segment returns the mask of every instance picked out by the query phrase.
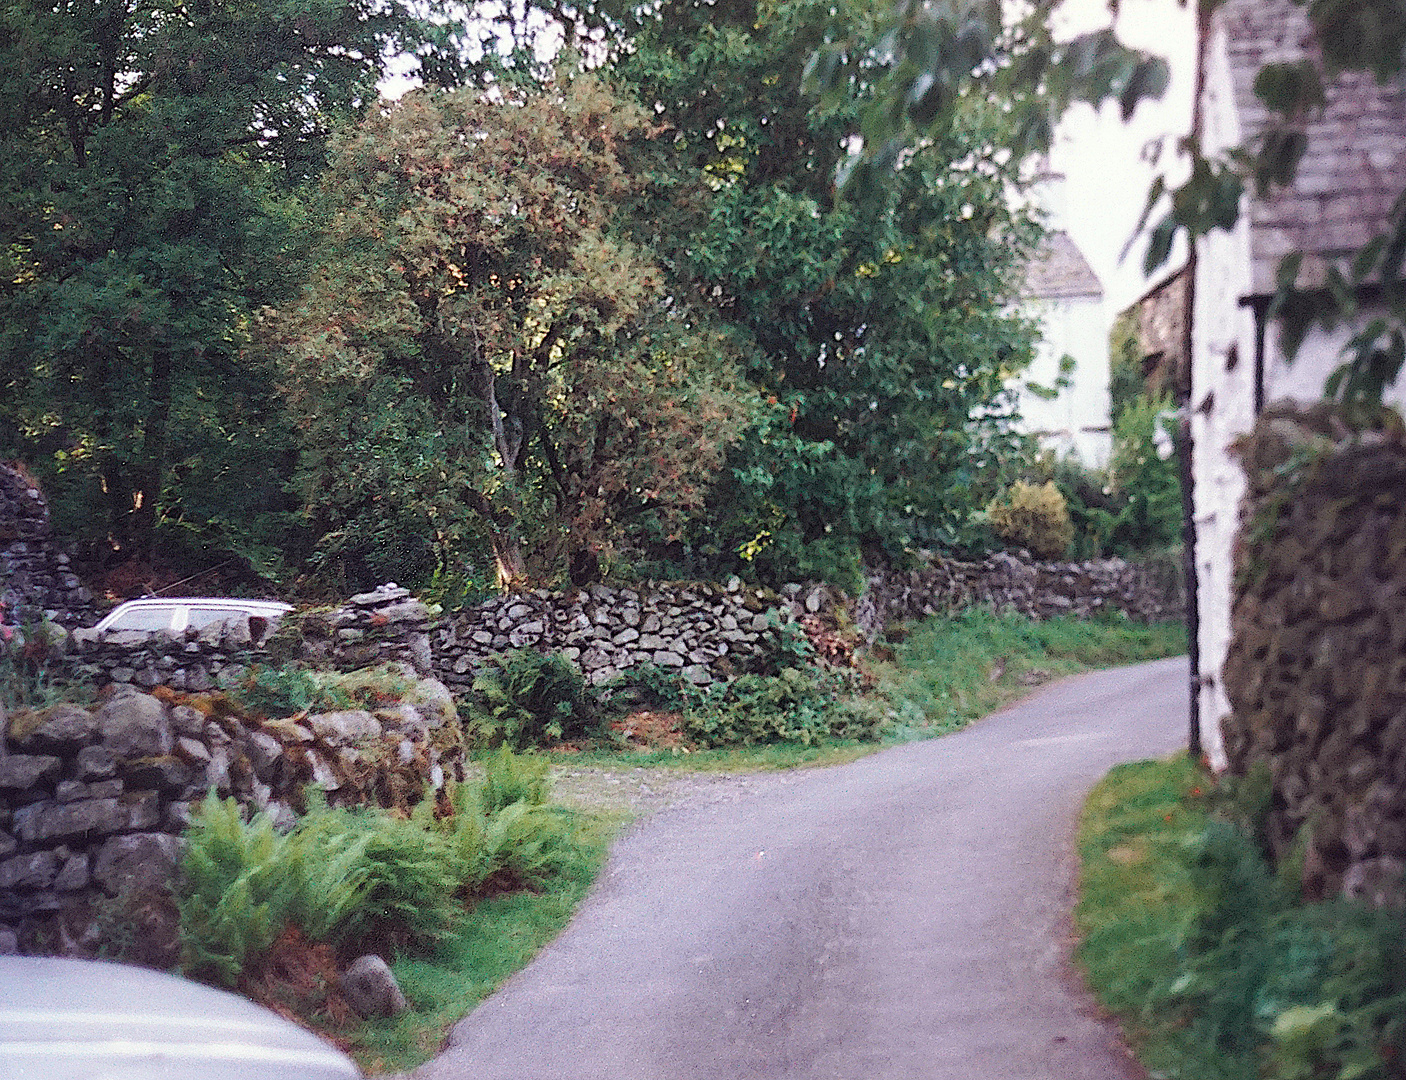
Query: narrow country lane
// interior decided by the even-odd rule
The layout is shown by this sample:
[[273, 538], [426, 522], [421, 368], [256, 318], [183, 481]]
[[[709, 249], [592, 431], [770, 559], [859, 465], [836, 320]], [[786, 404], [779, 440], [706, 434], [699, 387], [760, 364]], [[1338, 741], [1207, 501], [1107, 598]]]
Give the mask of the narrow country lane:
[[418, 1080], [1115, 1080], [1139, 1075], [1111, 1025], [1099, 1019], [1068, 963], [1068, 913], [1073, 891], [1075, 814], [1088, 788], [1116, 762], [1167, 754], [1185, 744], [1187, 663], [1173, 659], [1066, 679], [952, 736], [886, 750], [849, 765], [770, 777], [735, 802], [667, 809], [641, 822], [619, 842], [593, 894], [562, 937], [455, 1028], [447, 1052], [412, 1075]]

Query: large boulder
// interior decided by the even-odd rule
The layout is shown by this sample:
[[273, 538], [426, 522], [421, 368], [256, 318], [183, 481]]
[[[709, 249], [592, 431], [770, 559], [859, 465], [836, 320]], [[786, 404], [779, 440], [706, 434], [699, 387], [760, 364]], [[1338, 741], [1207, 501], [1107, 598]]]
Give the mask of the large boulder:
[[157, 697], [137, 692], [129, 692], [117, 695], [101, 707], [97, 714], [97, 721], [103, 744], [119, 758], [151, 757], [170, 754], [174, 744], [174, 731], [165, 706]]
[[367, 1019], [391, 1018], [408, 1010], [408, 1004], [389, 967], [381, 957], [374, 955], [363, 955], [350, 964], [339, 980], [341, 993], [348, 1003], [358, 1014]]

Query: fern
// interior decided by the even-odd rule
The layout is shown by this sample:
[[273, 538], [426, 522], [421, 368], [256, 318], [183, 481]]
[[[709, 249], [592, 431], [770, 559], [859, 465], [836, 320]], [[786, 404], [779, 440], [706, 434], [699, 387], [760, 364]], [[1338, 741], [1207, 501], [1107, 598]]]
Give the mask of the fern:
[[469, 711], [468, 730], [478, 743], [491, 746], [502, 744], [518, 750], [592, 735], [597, 723], [597, 706], [576, 666], [559, 654], [544, 654], [528, 648], [489, 657], [471, 686], [475, 697]]
[[480, 791], [481, 812], [489, 816], [516, 802], [524, 802], [530, 805], [543, 805], [547, 800], [549, 763], [543, 759], [512, 754], [505, 743], [498, 752], [488, 758], [485, 764], [485, 774]]

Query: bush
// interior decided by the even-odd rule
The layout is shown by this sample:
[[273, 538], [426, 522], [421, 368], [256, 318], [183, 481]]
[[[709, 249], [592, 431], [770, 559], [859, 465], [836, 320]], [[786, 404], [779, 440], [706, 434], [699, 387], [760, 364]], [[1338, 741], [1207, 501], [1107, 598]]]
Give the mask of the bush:
[[504, 744], [497, 753], [488, 758], [480, 793], [480, 812], [487, 818], [515, 803], [521, 802], [531, 806], [544, 805], [547, 799], [549, 763], [541, 758], [512, 754]]
[[996, 499], [988, 506], [987, 517], [995, 533], [1010, 546], [1028, 549], [1036, 558], [1055, 559], [1064, 554], [1073, 539], [1074, 533], [1065, 497], [1052, 482], [1036, 485], [1017, 480], [1008, 491], [1004, 500]]
[[1126, 402], [1115, 424], [1112, 458], [1107, 470], [1089, 469], [1074, 459], [1041, 458], [1031, 475], [1054, 484], [1064, 496], [1074, 530], [1074, 557], [1097, 558], [1113, 555], [1136, 559], [1180, 544], [1182, 523], [1182, 507], [1178, 458], [1174, 454], [1163, 458], [1170, 436], [1166, 414], [1171, 407], [1170, 398], [1141, 395]]
[[545, 746], [565, 740], [591, 737], [596, 734], [598, 707], [579, 670], [561, 654], [544, 654], [532, 649], [521, 649], [489, 657], [472, 685], [473, 699], [469, 711], [468, 730], [472, 739], [490, 747], [502, 744], [516, 750]]
[[855, 730], [862, 727], [870, 738], [874, 733], [865, 722], [855, 723], [855, 714], [836, 711], [839, 680], [810, 667], [787, 667], [777, 675], [742, 675], [727, 683], [713, 684], [684, 715], [683, 732], [688, 740], [703, 747], [744, 746], [780, 742], [797, 742], [807, 746], [827, 737], [855, 737]]

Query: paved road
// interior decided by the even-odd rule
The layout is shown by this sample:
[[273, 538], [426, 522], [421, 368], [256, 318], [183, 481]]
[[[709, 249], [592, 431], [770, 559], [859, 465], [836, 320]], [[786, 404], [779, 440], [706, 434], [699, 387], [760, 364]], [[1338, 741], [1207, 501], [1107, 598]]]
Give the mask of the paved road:
[[729, 803], [668, 809], [642, 822], [620, 841], [595, 891], [563, 936], [454, 1029], [448, 1051], [413, 1074], [417, 1080], [1115, 1080], [1140, 1076], [1111, 1026], [1098, 1018], [1068, 966], [1068, 912], [1072, 894], [1074, 817], [1087, 789], [1116, 762], [1172, 752], [1184, 743], [1186, 662], [1169, 660], [1064, 680], [954, 736], [890, 749], [849, 765], [778, 776]]

